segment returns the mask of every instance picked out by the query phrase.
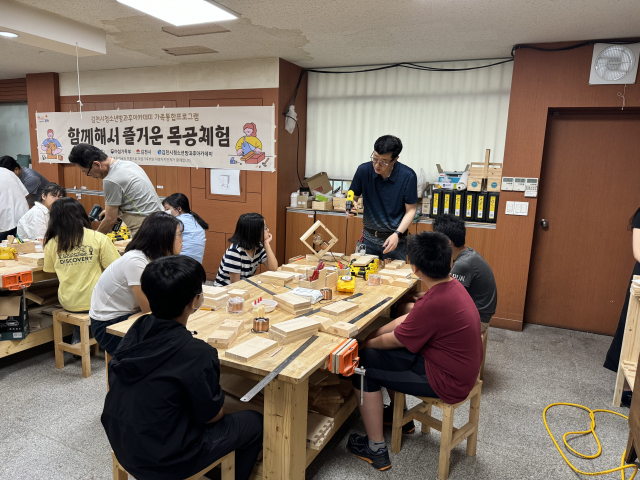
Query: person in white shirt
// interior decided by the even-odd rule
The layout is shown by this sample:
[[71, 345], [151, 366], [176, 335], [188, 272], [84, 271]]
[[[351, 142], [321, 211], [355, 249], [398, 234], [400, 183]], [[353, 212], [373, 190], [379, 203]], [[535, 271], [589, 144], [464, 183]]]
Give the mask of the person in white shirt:
[[49, 222], [51, 206], [57, 200], [65, 196], [65, 189], [59, 185], [54, 183], [49, 183], [42, 192], [40, 198], [35, 200], [34, 206], [19, 220], [17, 227], [17, 233], [20, 239], [30, 239], [34, 240], [44, 238]]
[[17, 226], [20, 219], [29, 209], [27, 201], [28, 191], [16, 175], [5, 168], [0, 168], [0, 241], [4, 240], [10, 235], [15, 235], [17, 232]]
[[108, 266], [102, 274], [92, 293], [89, 315], [91, 320], [91, 329], [99, 346], [113, 356], [122, 338], [108, 333], [107, 327], [125, 320], [135, 313], [146, 313], [150, 311], [149, 303], [141, 288], [140, 278], [147, 264], [162, 257], [181, 254], [183, 225], [180, 220], [164, 212], [155, 212], [144, 219], [137, 234], [127, 246], [123, 256]]

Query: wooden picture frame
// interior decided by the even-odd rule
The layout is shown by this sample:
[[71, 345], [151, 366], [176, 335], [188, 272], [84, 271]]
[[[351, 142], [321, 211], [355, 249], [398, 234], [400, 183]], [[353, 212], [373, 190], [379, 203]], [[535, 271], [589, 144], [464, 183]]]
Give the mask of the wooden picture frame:
[[[320, 259], [338, 242], [338, 238], [318, 219], [300, 238], [301, 242], [319, 259]], [[315, 251], [312, 244], [309, 244], [308, 240], [320, 227], [332, 238], [328, 242], [324, 242], [327, 244], [326, 248], [322, 249], [318, 252]]]

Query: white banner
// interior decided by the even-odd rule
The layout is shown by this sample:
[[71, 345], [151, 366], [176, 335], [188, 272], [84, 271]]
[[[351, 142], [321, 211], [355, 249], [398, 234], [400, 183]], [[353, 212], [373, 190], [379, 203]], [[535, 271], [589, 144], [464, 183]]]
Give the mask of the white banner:
[[68, 156], [72, 148], [80, 143], [89, 143], [101, 149], [110, 157], [134, 162], [141, 165], [170, 166], [270, 171], [275, 171], [275, 106], [270, 106], [248, 107], [163, 108], [157, 109], [119, 110], [63, 113], [59, 112], [36, 113], [39, 159], [41, 163], [68, 163]]

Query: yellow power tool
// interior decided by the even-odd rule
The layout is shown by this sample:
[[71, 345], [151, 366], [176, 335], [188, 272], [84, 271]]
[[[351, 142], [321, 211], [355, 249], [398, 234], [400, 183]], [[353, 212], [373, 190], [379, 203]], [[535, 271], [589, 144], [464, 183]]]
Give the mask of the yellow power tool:
[[[347, 213], [351, 213], [351, 210], [354, 206], [355, 203], [354, 200], [355, 193], [351, 190], [349, 190], [347, 194], [346, 207], [346, 209]], [[352, 214], [356, 217], [357, 217], [357, 210], [356, 212]]]
[[0, 260], [13, 260], [17, 251], [16, 249], [9, 247], [0, 247]]
[[354, 293], [356, 280], [354, 276], [347, 275], [339, 277], [337, 284], [337, 291], [344, 293]]

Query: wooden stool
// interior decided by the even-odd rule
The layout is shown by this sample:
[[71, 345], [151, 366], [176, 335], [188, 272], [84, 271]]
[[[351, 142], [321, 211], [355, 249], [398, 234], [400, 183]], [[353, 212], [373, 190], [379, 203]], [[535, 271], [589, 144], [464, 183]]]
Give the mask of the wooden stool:
[[489, 330], [487, 327], [487, 330], [481, 335], [483, 347], [483, 357], [480, 369], [479, 376], [479, 380], [483, 380], [484, 378], [484, 372], [486, 356], [488, 335]]
[[[219, 459], [212, 464], [202, 470], [194, 475], [184, 480], [199, 480], [203, 475], [211, 470], [218, 465], [221, 464], [221, 480], [235, 480], [235, 452], [232, 452]], [[128, 480], [128, 474], [122, 467], [117, 460], [113, 451], [111, 452], [113, 464], [113, 480]]]
[[[98, 352], [99, 347], [95, 338], [90, 338], [89, 329], [91, 321], [88, 314], [71, 313], [63, 309], [53, 311], [53, 325], [55, 356], [55, 366], [59, 369], [64, 367], [64, 351], [81, 356], [83, 377], [87, 378], [91, 376], [90, 351], [90, 347], [94, 346], [94, 353]], [[63, 341], [62, 323], [66, 323], [80, 327], [81, 340], [79, 344], [71, 345]]]
[[[439, 399], [427, 397], [416, 397], [423, 401], [403, 414], [405, 395], [399, 392], [395, 392], [394, 403], [394, 412], [392, 430], [392, 444], [391, 449], [393, 453], [399, 453], [401, 448], [402, 426], [412, 420], [419, 420], [422, 424], [422, 433], [426, 434], [433, 428], [441, 432], [441, 440], [438, 473], [438, 479], [446, 480], [449, 475], [450, 454], [452, 449], [467, 438], [466, 454], [475, 457], [477, 442], [482, 381], [477, 380], [468, 397], [463, 401], [454, 405], [447, 404]], [[454, 413], [456, 409], [470, 400], [469, 422], [460, 429], [453, 428]], [[442, 422], [430, 416], [432, 406], [439, 408], [443, 411]]]

